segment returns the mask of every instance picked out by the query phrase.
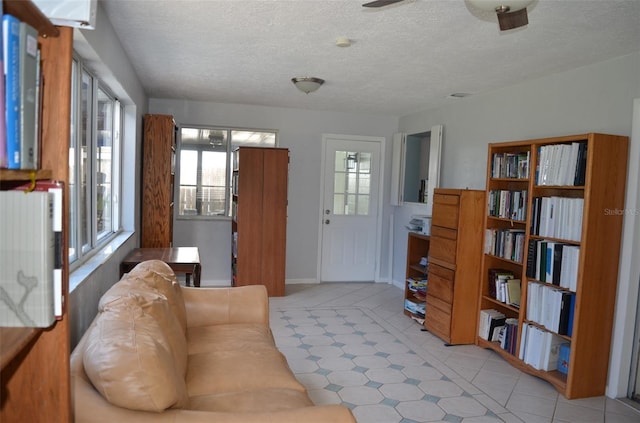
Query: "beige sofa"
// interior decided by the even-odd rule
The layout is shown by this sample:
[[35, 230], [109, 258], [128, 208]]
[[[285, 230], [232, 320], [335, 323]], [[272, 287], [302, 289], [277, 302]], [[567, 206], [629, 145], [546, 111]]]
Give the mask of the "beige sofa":
[[100, 300], [98, 314], [71, 355], [72, 390], [76, 422], [220, 422], [327, 423], [356, 422], [348, 407], [337, 405], [314, 406], [303, 386], [295, 378], [282, 354], [277, 350], [269, 325], [269, 313], [266, 289], [262, 285], [232, 288], [189, 288], [179, 286], [172, 270], [162, 261], [148, 261], [140, 264], [107, 291]]

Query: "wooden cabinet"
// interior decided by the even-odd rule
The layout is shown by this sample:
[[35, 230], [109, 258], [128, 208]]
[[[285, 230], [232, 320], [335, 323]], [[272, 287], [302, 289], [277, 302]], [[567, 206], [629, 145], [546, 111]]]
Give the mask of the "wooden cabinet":
[[[0, 397], [2, 403], [0, 407], [0, 422], [72, 422], [69, 366], [70, 346], [69, 312], [64, 306], [62, 318], [46, 329], [22, 328], [0, 328]], [[69, 157], [72, 49], [73, 28], [55, 28], [30, 1], [4, 1], [4, 13], [9, 13], [29, 23], [40, 32], [39, 42], [41, 46], [42, 70], [44, 79], [41, 135], [43, 147], [41, 153], [41, 169], [35, 172], [35, 179], [54, 179], [64, 182], [63, 234], [67, 233], [69, 221]], [[22, 184], [33, 177], [31, 171], [11, 171], [0, 168], [0, 177], [3, 187], [15, 183]], [[63, 296], [68, 299], [68, 259], [64, 254], [62, 266]], [[63, 250], [68, 251], [68, 238], [63, 236]]]
[[429, 253], [428, 286], [426, 300], [425, 328], [442, 339], [448, 344], [468, 344], [475, 343], [479, 289], [483, 232], [482, 227], [485, 204], [485, 191], [452, 189], [435, 189], [434, 196]]
[[[512, 321], [513, 347], [509, 353], [499, 342], [492, 342], [479, 335], [477, 339], [478, 345], [494, 350], [518, 369], [546, 380], [569, 399], [604, 395], [607, 379], [614, 309], [616, 297], [619, 255], [623, 215], [628, 146], [628, 137], [591, 133], [580, 135], [492, 144], [488, 148], [487, 197], [495, 199], [515, 195], [527, 198], [520, 213], [509, 206], [509, 201], [490, 201], [491, 209], [487, 208], [484, 226], [486, 234], [479, 308], [483, 310], [494, 309]], [[563, 245], [562, 251], [568, 249], [579, 250], [575, 260], [567, 261], [561, 256], [560, 267], [575, 278], [573, 286], [557, 280], [552, 273], [549, 279], [540, 268], [540, 259], [546, 255], [538, 252], [538, 245], [555, 243]], [[530, 332], [554, 338], [570, 347], [566, 374], [553, 366], [535, 364], [532, 353], [541, 348], [541, 343], [535, 341]], [[540, 309], [535, 301], [535, 293], [543, 290], [558, 292], [563, 297], [574, 297], [572, 320], [567, 333], [554, 328], [549, 310], [557, 310], [552, 302], [545, 302], [550, 308]], [[490, 269], [505, 269], [521, 281], [520, 307], [515, 307], [496, 299], [489, 275]], [[566, 160], [564, 151], [578, 143], [578, 159]], [[543, 202], [556, 206], [553, 213], [544, 215], [537, 205]], [[522, 172], [500, 172], [501, 164], [513, 168], [515, 159], [515, 169], [521, 168]], [[573, 214], [566, 218], [567, 208], [561, 204], [575, 203], [579, 205], [569, 207]], [[512, 249], [507, 238], [513, 235], [514, 243]], [[555, 177], [544, 180], [552, 172]], [[528, 164], [526, 171], [520, 163]]]
[[288, 173], [289, 153], [288, 149], [274, 148], [240, 147], [234, 153], [234, 165], [232, 187], [232, 279], [233, 286], [260, 284], [265, 285], [270, 296], [284, 296], [285, 290], [286, 238]]
[[173, 232], [174, 179], [176, 144], [176, 125], [172, 116], [147, 114], [144, 118], [144, 126], [142, 155], [143, 159], [142, 174], [141, 233], [141, 248], [166, 248], [172, 246]]
[[405, 289], [404, 302], [404, 314], [422, 322], [425, 316], [424, 312], [425, 302], [425, 290], [428, 268], [427, 261], [430, 245], [430, 240], [429, 236], [413, 232], [408, 233]]

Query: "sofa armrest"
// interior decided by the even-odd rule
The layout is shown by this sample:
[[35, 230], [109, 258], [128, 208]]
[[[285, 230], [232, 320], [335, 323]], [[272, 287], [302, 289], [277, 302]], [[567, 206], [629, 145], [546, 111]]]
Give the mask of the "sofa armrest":
[[243, 323], [259, 323], [269, 326], [269, 302], [266, 287], [262, 285], [248, 285], [250, 286], [214, 288], [181, 287], [186, 310], [188, 327], [197, 327], [218, 324]]

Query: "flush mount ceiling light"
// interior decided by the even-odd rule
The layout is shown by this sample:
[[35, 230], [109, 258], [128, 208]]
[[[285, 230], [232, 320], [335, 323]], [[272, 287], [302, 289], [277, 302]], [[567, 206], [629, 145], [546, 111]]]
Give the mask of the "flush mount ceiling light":
[[297, 88], [304, 93], [308, 94], [317, 90], [325, 81], [322, 79], [314, 77], [295, 77], [291, 80]]
[[499, 25], [501, 31], [512, 29], [524, 26], [528, 24], [527, 7], [534, 2], [531, 0], [467, 0], [469, 4], [478, 9], [491, 12], [495, 12], [497, 16]]

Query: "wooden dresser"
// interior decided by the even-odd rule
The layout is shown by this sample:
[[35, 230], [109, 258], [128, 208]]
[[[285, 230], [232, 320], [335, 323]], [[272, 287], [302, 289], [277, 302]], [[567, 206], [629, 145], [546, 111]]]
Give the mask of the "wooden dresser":
[[485, 191], [453, 189], [435, 189], [429, 252], [428, 284], [426, 303], [425, 328], [449, 344], [475, 344], [478, 310], [477, 312], [480, 281], [483, 231], [482, 226], [485, 204]]

